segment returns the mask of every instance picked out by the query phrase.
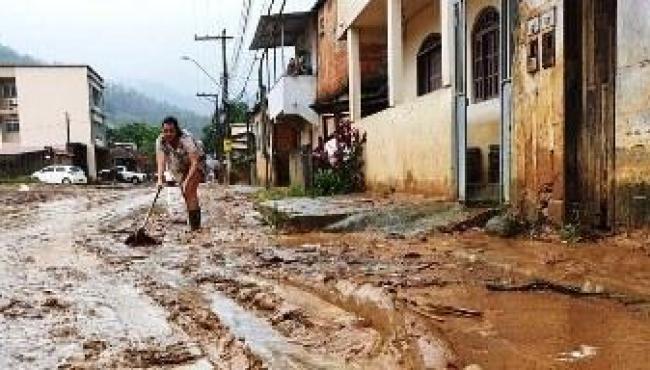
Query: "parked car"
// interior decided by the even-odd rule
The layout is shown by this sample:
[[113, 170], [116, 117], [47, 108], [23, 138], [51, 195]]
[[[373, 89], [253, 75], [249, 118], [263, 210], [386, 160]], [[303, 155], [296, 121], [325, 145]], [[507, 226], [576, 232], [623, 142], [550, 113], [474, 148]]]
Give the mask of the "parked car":
[[76, 166], [64, 165], [51, 165], [33, 173], [31, 177], [41, 182], [52, 184], [85, 184], [89, 181], [82, 169]]
[[121, 181], [129, 182], [137, 184], [144, 182], [148, 179], [146, 174], [132, 171], [130, 171], [124, 166], [116, 166], [117, 175], [117, 179]]

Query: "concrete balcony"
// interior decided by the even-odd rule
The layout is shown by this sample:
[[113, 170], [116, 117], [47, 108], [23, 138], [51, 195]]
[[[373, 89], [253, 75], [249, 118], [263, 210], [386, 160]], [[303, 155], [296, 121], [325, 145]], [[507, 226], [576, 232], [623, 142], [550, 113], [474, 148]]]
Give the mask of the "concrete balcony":
[[[344, 35], [346, 30], [350, 27], [369, 6], [373, 0], [344, 0], [338, 2], [338, 17], [339, 23], [336, 31], [337, 33], [337, 37], [340, 38]], [[381, 6], [386, 1], [376, 1], [377, 4]]]
[[268, 102], [269, 116], [272, 120], [279, 116], [297, 116], [312, 124], [317, 124], [318, 120], [318, 115], [309, 106], [315, 102], [316, 94], [316, 77], [309, 75], [301, 75], [299, 76], [285, 76], [281, 78], [271, 90], [268, 95]]
[[2, 98], [4, 99], [0, 99], [0, 114], [13, 114], [17, 113], [18, 105], [17, 99], [15, 98]]

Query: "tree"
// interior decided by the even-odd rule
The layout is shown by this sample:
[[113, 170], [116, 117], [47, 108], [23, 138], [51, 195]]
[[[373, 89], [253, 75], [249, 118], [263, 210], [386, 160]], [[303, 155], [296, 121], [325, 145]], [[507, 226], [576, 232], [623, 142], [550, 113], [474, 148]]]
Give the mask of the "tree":
[[201, 133], [202, 131], [201, 139], [205, 147], [206, 153], [214, 154], [217, 140], [216, 129], [213, 124], [208, 124], [202, 128]]
[[246, 103], [241, 101], [235, 102], [230, 102], [230, 122], [235, 123], [239, 123], [246, 122], [248, 107]]
[[157, 125], [153, 126], [146, 123], [131, 123], [115, 128], [110, 128], [107, 132], [108, 140], [110, 143], [121, 142], [130, 142], [136, 144], [140, 152], [150, 157], [155, 156], [155, 143], [160, 133], [160, 129]]

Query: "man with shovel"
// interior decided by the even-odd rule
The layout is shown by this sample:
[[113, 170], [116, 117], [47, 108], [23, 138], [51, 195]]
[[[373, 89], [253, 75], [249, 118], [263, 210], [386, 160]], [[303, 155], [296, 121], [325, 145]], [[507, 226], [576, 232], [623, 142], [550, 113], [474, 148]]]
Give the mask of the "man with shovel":
[[165, 167], [169, 169], [175, 180], [179, 183], [186, 205], [190, 229], [194, 231], [200, 229], [201, 219], [201, 211], [198, 198], [198, 186], [203, 181], [206, 174], [206, 158], [202, 146], [185, 130], [181, 129], [175, 116], [168, 116], [162, 122], [162, 131], [156, 142], [156, 156], [158, 180], [157, 187], [163, 187]]

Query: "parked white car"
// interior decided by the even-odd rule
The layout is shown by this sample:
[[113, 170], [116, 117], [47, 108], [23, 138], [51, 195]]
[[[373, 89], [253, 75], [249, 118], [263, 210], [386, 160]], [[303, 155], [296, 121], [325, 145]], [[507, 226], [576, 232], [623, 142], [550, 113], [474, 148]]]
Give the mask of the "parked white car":
[[76, 166], [62, 165], [51, 165], [33, 173], [31, 177], [43, 183], [56, 184], [85, 184], [89, 181], [82, 169]]
[[119, 179], [126, 182], [130, 182], [136, 184], [140, 183], [145, 182], [147, 178], [147, 174], [130, 171], [124, 166], [116, 166], [118, 180]]

